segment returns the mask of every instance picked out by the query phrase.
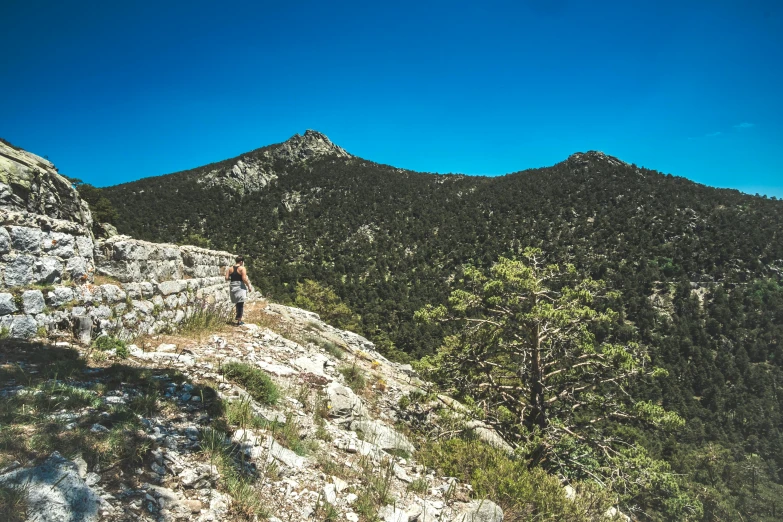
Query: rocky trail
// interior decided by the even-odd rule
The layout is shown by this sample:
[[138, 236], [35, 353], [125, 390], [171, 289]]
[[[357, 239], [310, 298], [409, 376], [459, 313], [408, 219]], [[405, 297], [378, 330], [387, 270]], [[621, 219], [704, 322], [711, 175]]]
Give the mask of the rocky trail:
[[422, 395], [425, 385], [410, 367], [387, 361], [365, 338], [324, 324], [314, 313], [259, 301], [249, 305], [246, 324], [191, 338], [179, 336], [148, 336], [127, 347], [128, 358], [63, 342], [2, 345], [0, 357], [0, 455], [0, 487], [26, 492], [26, 519], [43, 521], [110, 520], [182, 520], [215, 521], [267, 519], [286, 521], [325, 520], [412, 522], [467, 520], [500, 522], [504, 514], [491, 501], [472, 498], [470, 486], [418, 464], [416, 458], [417, 436], [410, 433], [398, 410], [401, 398]]

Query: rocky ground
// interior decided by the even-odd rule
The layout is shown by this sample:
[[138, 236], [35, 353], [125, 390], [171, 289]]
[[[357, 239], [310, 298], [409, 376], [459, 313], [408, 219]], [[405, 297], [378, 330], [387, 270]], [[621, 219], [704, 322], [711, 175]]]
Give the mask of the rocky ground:
[[[248, 324], [194, 337], [147, 337], [128, 347], [128, 358], [62, 341], [3, 345], [0, 363], [0, 485], [5, 493], [23, 491], [16, 518], [42, 520], [184, 520], [211, 521], [259, 519], [290, 521], [315, 520], [382, 520], [388, 522], [473, 520], [502, 521], [501, 509], [488, 500], [471, 499], [470, 487], [416, 463], [416, 446], [420, 441], [400, 418], [398, 403], [425, 387], [410, 367], [385, 360], [364, 337], [325, 325], [315, 314], [297, 309], [259, 302], [249, 305]], [[13, 494], [4, 503], [13, 507]]]

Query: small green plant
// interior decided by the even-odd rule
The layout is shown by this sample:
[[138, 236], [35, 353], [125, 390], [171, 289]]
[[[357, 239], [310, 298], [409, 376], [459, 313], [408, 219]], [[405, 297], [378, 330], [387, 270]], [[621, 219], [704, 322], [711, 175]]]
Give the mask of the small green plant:
[[109, 335], [104, 335], [97, 338], [93, 343], [94, 348], [100, 351], [105, 351], [114, 350], [119, 354], [120, 349], [125, 349], [127, 354], [126, 342], [116, 337]]
[[150, 393], [140, 394], [132, 399], [129, 403], [129, 408], [133, 411], [143, 416], [152, 416], [160, 410], [159, 401], [160, 396], [157, 391], [153, 391]]
[[333, 522], [339, 519], [339, 511], [330, 503], [325, 500], [321, 494], [316, 503], [316, 508], [313, 515], [316, 519], [325, 522]]
[[278, 423], [276, 422], [271, 425], [272, 436], [277, 440], [277, 442], [298, 454], [303, 456], [308, 454], [317, 448], [317, 442], [313, 441], [303, 440], [300, 435], [300, 428], [296, 419], [290, 413], [286, 415], [285, 423]]
[[334, 343], [330, 341], [325, 341], [320, 344], [325, 351], [336, 359], [340, 360], [344, 357], [344, 353], [342, 349]]
[[346, 382], [346, 385], [354, 391], [358, 393], [364, 389], [366, 385], [366, 379], [363, 371], [354, 363], [352, 366], [344, 366], [338, 369], [338, 370], [343, 376]]
[[10, 329], [4, 326], [0, 328], [0, 339], [6, 339], [10, 337]]
[[415, 493], [422, 494], [427, 492], [429, 486], [429, 482], [424, 478], [417, 478], [407, 485], [407, 490]]
[[39, 326], [36, 333], [38, 337], [45, 338], [48, 336], [48, 332], [46, 327], [44, 326]]
[[250, 399], [246, 398], [234, 401], [230, 401], [225, 404], [225, 414], [226, 420], [230, 425], [242, 428], [261, 428], [266, 426], [267, 422], [252, 411]]
[[221, 371], [226, 378], [234, 381], [242, 385], [249, 394], [256, 400], [264, 404], [274, 404], [279, 397], [280, 393], [278, 388], [268, 375], [262, 371], [247, 364], [236, 362], [231, 362], [222, 366]]

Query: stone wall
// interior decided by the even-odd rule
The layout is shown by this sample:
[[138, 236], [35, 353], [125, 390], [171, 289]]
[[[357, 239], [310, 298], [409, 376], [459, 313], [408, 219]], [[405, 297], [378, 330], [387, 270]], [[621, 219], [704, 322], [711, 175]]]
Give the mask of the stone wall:
[[105, 333], [127, 338], [144, 333], [151, 334], [175, 330], [180, 323], [195, 310], [207, 306], [229, 305], [228, 287], [223, 277], [205, 277], [155, 283], [146, 281], [125, 283], [52, 285], [36, 288], [16, 288], [0, 292], [0, 333], [13, 338], [27, 338], [46, 335], [55, 337], [59, 334], [70, 335], [75, 318], [88, 316], [94, 326], [94, 335]]
[[93, 240], [87, 227], [78, 223], [49, 217], [24, 211], [17, 211], [0, 207], [0, 270], [1, 286], [7, 288], [21, 287], [38, 284], [82, 283], [91, 281], [94, 269]]
[[223, 275], [226, 267], [233, 264], [234, 256], [228, 252], [211, 250], [193, 246], [181, 246], [163, 243], [155, 243], [134, 239], [128, 236], [115, 236], [108, 239], [97, 241], [95, 248], [96, 269], [97, 273], [115, 278], [122, 282], [143, 281], [163, 281], [189, 278], [214, 277]]
[[138, 334], [171, 331], [196, 310], [209, 306], [229, 306], [228, 286], [223, 277], [225, 267], [233, 263], [233, 254], [191, 246], [152, 243], [118, 235], [95, 243], [91, 231], [92, 221], [88, 207], [66, 179], [59, 175], [47, 160], [0, 142], [0, 337], [27, 338], [46, 336], [70, 336], [76, 324], [92, 326], [91, 337], [105, 333], [128, 338]]

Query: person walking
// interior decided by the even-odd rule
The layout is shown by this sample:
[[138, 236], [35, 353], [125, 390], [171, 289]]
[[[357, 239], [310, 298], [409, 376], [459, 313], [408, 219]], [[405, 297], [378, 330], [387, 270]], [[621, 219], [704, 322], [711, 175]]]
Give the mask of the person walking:
[[235, 260], [235, 265], [227, 268], [225, 279], [230, 282], [229, 288], [231, 301], [236, 307], [236, 323], [238, 327], [244, 324], [242, 320], [243, 316], [244, 302], [245, 302], [248, 290], [252, 292], [253, 288], [247, 276], [247, 272], [244, 266], [244, 256], [237, 256]]

